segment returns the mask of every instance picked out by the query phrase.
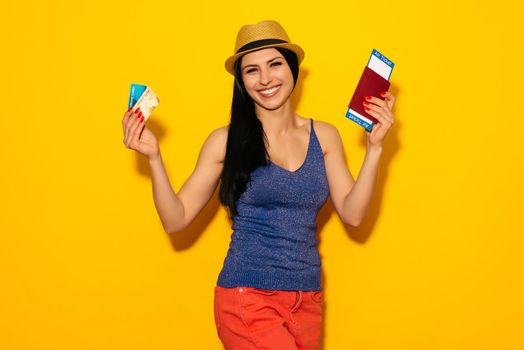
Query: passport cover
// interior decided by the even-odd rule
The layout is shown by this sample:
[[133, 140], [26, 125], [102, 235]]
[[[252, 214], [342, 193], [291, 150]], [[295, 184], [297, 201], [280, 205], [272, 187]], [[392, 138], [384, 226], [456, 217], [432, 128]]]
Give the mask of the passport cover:
[[384, 91], [388, 91], [390, 86], [390, 82], [374, 71], [367, 66], [366, 66], [361, 76], [354, 93], [349, 104], [347, 114], [346, 116], [360, 125], [366, 128], [370, 132], [372, 127], [371, 122], [377, 124], [378, 120], [366, 112], [362, 102], [365, 101], [365, 96], [373, 96], [385, 100], [379, 94]]

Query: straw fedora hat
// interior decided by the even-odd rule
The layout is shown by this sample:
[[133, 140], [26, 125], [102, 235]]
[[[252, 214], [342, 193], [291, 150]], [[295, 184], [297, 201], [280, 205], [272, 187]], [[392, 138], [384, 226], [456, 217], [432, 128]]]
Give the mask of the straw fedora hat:
[[234, 64], [236, 60], [244, 54], [264, 48], [275, 47], [281, 47], [289, 49], [297, 55], [299, 65], [302, 61], [305, 54], [301, 47], [291, 42], [289, 37], [282, 26], [277, 22], [273, 20], [264, 20], [252, 25], [245, 25], [241, 27], [237, 35], [234, 54], [225, 61], [225, 69], [234, 76]]

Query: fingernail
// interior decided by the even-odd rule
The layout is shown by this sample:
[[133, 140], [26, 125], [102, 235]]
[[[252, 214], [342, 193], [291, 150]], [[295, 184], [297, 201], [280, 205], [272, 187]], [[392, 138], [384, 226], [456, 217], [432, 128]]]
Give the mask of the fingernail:
[[371, 96], [365, 96], [365, 99], [371, 99]]
[[363, 104], [368, 105], [369, 105], [369, 102], [365, 101], [363, 101]]
[[366, 110], [370, 110], [370, 108], [366, 107], [363, 108]]
[[385, 96], [386, 92], [383, 92], [379, 94], [382, 96]]
[[131, 111], [132, 107], [130, 107], [127, 111], [127, 112]]
[[142, 115], [140, 122], [141, 124], [144, 120], [144, 117]]
[[137, 108], [134, 113], [137, 114], [139, 113], [140, 108]]

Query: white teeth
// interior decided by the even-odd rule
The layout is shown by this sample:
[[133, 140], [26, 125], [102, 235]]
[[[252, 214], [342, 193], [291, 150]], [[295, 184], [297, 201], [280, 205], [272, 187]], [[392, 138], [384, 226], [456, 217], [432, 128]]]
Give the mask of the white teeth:
[[280, 88], [280, 86], [279, 86], [266, 90], [264, 90], [260, 91], [260, 93], [269, 95], [270, 94], [271, 94]]

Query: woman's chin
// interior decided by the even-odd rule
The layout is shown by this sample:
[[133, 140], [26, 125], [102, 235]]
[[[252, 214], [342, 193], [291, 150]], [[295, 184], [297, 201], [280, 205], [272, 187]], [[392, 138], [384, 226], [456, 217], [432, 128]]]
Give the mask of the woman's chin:
[[261, 103], [257, 102], [258, 107], [266, 110], [273, 111], [279, 109], [281, 106], [282, 108], [283, 103]]
[[279, 98], [275, 98], [274, 100], [265, 100], [267, 101], [260, 100], [256, 100], [256, 104], [261, 108], [272, 111], [276, 110], [283, 106], [285, 104], [289, 97], [288, 95], [288, 98], [287, 98], [283, 100]]

